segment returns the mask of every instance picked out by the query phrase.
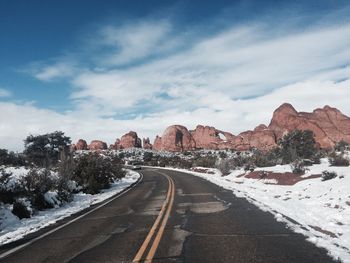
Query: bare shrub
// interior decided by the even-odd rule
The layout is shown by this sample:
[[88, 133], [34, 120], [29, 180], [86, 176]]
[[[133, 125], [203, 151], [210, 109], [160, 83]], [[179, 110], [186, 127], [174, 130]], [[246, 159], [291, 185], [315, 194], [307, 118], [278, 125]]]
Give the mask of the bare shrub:
[[335, 178], [337, 177], [337, 173], [335, 172], [323, 171], [322, 174], [322, 181], [330, 180]]

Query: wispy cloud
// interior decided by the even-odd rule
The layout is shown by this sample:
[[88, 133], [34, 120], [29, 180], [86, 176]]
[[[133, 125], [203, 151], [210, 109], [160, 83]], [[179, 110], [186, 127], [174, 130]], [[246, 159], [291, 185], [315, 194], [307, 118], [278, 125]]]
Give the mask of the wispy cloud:
[[97, 44], [109, 48], [108, 53], [103, 56], [100, 61], [104, 64], [111, 65], [122, 65], [130, 63], [156, 55], [161, 54], [166, 51], [171, 50], [177, 44], [172, 39], [170, 34], [172, 29], [170, 22], [166, 20], [156, 21], [140, 21], [120, 26], [113, 26], [109, 25], [102, 28], [98, 33], [101, 37], [97, 40]]
[[29, 72], [33, 77], [41, 81], [48, 82], [67, 77], [71, 77], [77, 70], [75, 63], [77, 62], [68, 61], [64, 59], [57, 59], [57, 61], [51, 64], [49, 63], [38, 62], [34, 63], [28, 67], [25, 71], [25, 72]]
[[101, 113], [113, 115], [113, 111], [126, 111], [138, 106], [146, 101], [164, 104], [160, 107], [164, 110], [177, 106], [185, 110], [191, 110], [202, 107], [215, 108], [220, 108], [223, 101], [235, 100], [253, 96], [260, 96], [286, 85], [308, 80], [318, 80], [337, 81], [349, 77], [349, 68], [343, 66], [350, 63], [350, 24], [337, 27], [318, 28], [290, 34], [284, 33], [277, 34], [267, 27], [259, 26], [248, 26], [230, 29], [192, 44], [190, 48], [127, 68], [107, 69], [100, 71], [89, 70], [84, 72], [76, 77], [71, 82], [74, 88], [71, 98], [86, 105], [86, 100], [102, 109]]
[[0, 88], [0, 98], [3, 97], [10, 97], [11, 96], [11, 92], [10, 91], [6, 89]]

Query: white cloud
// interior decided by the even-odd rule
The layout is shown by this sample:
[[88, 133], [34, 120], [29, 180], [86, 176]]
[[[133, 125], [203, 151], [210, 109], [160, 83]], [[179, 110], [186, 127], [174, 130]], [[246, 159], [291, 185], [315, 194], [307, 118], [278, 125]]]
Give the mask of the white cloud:
[[186, 125], [189, 129], [193, 129], [198, 124], [210, 125], [236, 134], [248, 129], [252, 129], [260, 123], [269, 124], [273, 111], [281, 104], [285, 102], [291, 102], [298, 111], [311, 111], [316, 108], [326, 105], [335, 106], [349, 116], [350, 110], [348, 106], [350, 94], [350, 80], [341, 82], [307, 81], [285, 86], [263, 96], [244, 100], [230, 100], [219, 94], [201, 94], [200, 100], [204, 101], [202, 105], [214, 104], [214, 107], [199, 107], [192, 111], [178, 107], [144, 116], [141, 115], [135, 118], [124, 120], [118, 120], [111, 118], [103, 118], [88, 114], [84, 115], [80, 112], [71, 112], [60, 114], [53, 111], [38, 108], [33, 105], [18, 105], [11, 103], [0, 103], [0, 134], [0, 148], [8, 148], [14, 150], [23, 150], [23, 139], [29, 134], [41, 134], [59, 129], [63, 131], [75, 141], [84, 137], [88, 142], [94, 139], [101, 139], [111, 144], [119, 137], [130, 130], [137, 131], [140, 137], [149, 137], [153, 139], [157, 133], [161, 135], [167, 126], [174, 124]]
[[108, 46], [112, 48], [107, 55], [103, 57], [104, 63], [114, 65], [120, 65], [135, 61], [136, 60], [145, 58], [151, 55], [159, 54], [172, 48], [176, 44], [175, 41], [168, 41], [171, 39], [169, 35], [171, 31], [171, 26], [169, 22], [165, 20], [160, 21], [144, 21], [127, 24], [120, 26], [107, 26], [102, 29], [100, 33], [102, 38], [97, 41], [101, 46]]
[[35, 66], [35, 68], [30, 70], [33, 72], [33, 76], [39, 80], [44, 81], [50, 81], [59, 78], [72, 76], [75, 71], [75, 68], [71, 63], [67, 62], [58, 62], [56, 63], [51, 65], [41, 66]]
[[3, 97], [10, 97], [11, 96], [11, 92], [6, 89], [0, 88], [0, 98]]
[[[37, 108], [33, 105], [22, 106], [8, 103], [0, 104], [0, 111], [6, 112], [6, 120], [0, 117], [1, 129], [0, 145], [21, 147], [21, 140], [30, 132], [39, 133], [62, 129], [75, 140], [79, 138], [107, 140], [109, 144], [129, 130], [135, 130], [142, 136], [148, 136], [152, 138], [157, 134], [161, 134], [165, 127], [172, 124], [183, 124], [192, 129], [198, 124], [211, 125], [236, 134], [247, 129], [252, 129], [260, 123], [268, 124], [274, 109], [284, 102], [291, 102], [298, 110], [307, 111], [329, 104], [350, 115], [348, 104], [350, 93], [350, 24], [344, 23], [335, 27], [306, 28], [302, 31], [288, 30], [288, 25], [281, 30], [263, 25], [255, 25], [234, 27], [189, 43], [184, 35], [175, 36], [170, 21], [134, 23], [120, 27], [105, 27], [98, 45], [111, 47], [89, 69], [79, 70], [73, 66], [82, 62], [70, 63], [58, 62], [37, 72], [37, 78], [47, 81], [59, 77], [66, 76], [73, 89], [69, 98], [76, 107], [73, 111], [62, 114]], [[18, 123], [22, 123], [22, 129], [16, 129]], [[99, 53], [90, 55], [99, 57]], [[126, 68], [121, 65], [129, 64]], [[173, 48], [182, 46], [187, 48]], [[167, 41], [171, 43], [169, 48]]]
[[[98, 71], [85, 71], [72, 80], [72, 84], [75, 88], [72, 93], [71, 97], [79, 108], [87, 109], [86, 105], [90, 105], [92, 110], [99, 109], [99, 115], [113, 115], [130, 111], [147, 103], [156, 105], [156, 109], [168, 110], [177, 107], [181, 107], [186, 110], [191, 110], [202, 107], [206, 107], [218, 110], [232, 99], [254, 96], [259, 96], [285, 85], [308, 80], [342, 80], [350, 77], [350, 68], [343, 66], [350, 63], [350, 25], [344, 25], [339, 27], [329, 27], [320, 29], [306, 30], [300, 33], [286, 34], [276, 34], [266, 27], [256, 26], [233, 28], [193, 44], [191, 48], [131, 67]], [[139, 47], [125, 44], [130, 49], [130, 53], [138, 54]], [[150, 27], [139, 27], [139, 35], [146, 35]], [[157, 48], [156, 41], [146, 41], [147, 48]]]

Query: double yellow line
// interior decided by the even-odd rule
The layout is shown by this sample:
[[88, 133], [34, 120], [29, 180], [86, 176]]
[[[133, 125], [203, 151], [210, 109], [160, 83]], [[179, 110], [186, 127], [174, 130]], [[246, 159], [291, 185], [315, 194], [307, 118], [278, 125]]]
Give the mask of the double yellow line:
[[156, 232], [158, 229], [158, 231], [155, 237], [147, 255], [143, 262], [152, 263], [153, 259], [162, 237], [174, 202], [175, 190], [175, 186], [172, 178], [167, 175], [163, 173], [159, 173], [165, 176], [168, 180], [168, 190], [167, 194], [166, 199], [163, 204], [160, 212], [142, 245], [138, 251], [132, 262], [138, 262], [142, 261], [142, 258], [145, 253], [147, 248], [149, 247], [149, 243], [151, 242], [152, 238]]

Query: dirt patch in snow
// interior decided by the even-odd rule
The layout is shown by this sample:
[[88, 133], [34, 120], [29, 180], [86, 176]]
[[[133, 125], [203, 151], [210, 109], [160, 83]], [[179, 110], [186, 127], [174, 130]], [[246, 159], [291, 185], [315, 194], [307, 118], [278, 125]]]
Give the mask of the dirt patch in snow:
[[274, 180], [278, 182], [273, 184], [282, 185], [293, 185], [301, 181], [309, 179], [319, 178], [322, 176], [319, 174], [311, 175], [307, 177], [302, 177], [302, 175], [290, 173], [291, 172], [281, 173], [272, 172], [264, 171], [254, 171], [244, 175], [245, 178], [255, 179], [264, 180], [262, 179]]
[[334, 233], [323, 229], [317, 226], [314, 226], [310, 225], [308, 226], [315, 230], [319, 232], [327, 235], [333, 238], [337, 238], [338, 236]]

